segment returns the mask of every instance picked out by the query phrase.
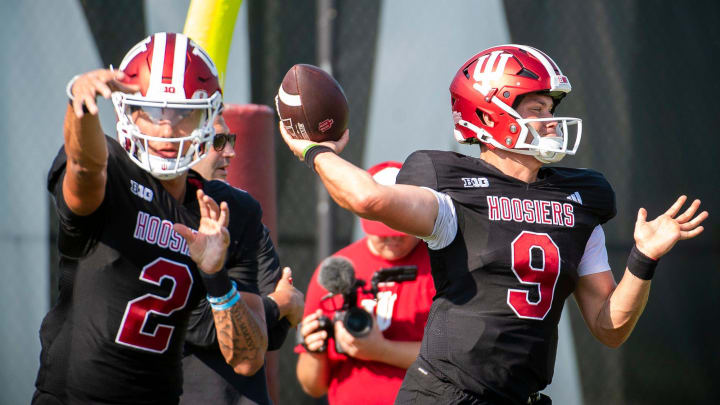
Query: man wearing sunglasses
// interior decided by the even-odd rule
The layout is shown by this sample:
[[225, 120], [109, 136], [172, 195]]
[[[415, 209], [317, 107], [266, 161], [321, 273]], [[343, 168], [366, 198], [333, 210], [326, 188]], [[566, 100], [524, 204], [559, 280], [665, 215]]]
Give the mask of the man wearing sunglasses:
[[[210, 403], [224, 405], [255, 404], [271, 404], [267, 385], [276, 380], [275, 370], [266, 366], [252, 376], [244, 376], [233, 372], [224, 360], [214, 337], [214, 325], [211, 314], [210, 307], [206, 306], [190, 323], [183, 361], [184, 386], [180, 404], [189, 404]], [[292, 285], [292, 274], [289, 268], [281, 269], [278, 258], [267, 228], [263, 227], [262, 239], [257, 243], [258, 285], [265, 311], [268, 339], [267, 364], [276, 353], [270, 351], [278, 350], [286, 338], [289, 328], [296, 326], [302, 316], [304, 308], [304, 295]], [[212, 147], [208, 151], [205, 157], [192, 168], [205, 179], [227, 182], [227, 169], [235, 155], [234, 148], [237, 136], [229, 132], [221, 111], [214, 121], [215, 134]]]
[[214, 126], [216, 131], [213, 143], [213, 147], [208, 152], [206, 156], [193, 168], [207, 180], [216, 180], [227, 181], [227, 168], [232, 160], [235, 156], [234, 148], [236, 140], [236, 134], [230, 132], [221, 114], [216, 118]]

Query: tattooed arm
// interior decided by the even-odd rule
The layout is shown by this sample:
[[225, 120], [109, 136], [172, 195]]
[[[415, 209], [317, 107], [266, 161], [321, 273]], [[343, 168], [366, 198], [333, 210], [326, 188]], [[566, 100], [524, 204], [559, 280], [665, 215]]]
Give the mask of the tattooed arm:
[[248, 376], [256, 373], [263, 365], [268, 343], [265, 322], [265, 316], [261, 297], [255, 294], [243, 292], [240, 300], [229, 308], [220, 310], [213, 306], [213, 313], [219, 346], [222, 353], [227, 363], [232, 366], [236, 373]]
[[263, 304], [259, 295], [248, 292], [238, 292], [235, 286], [231, 286], [228, 272], [224, 266], [231, 235], [227, 228], [229, 224], [229, 208], [225, 201], [219, 205], [199, 188], [197, 195], [201, 217], [200, 224], [196, 233], [183, 224], [175, 224], [174, 229], [187, 240], [190, 256], [201, 271], [213, 312], [216, 334], [220, 349], [226, 361], [238, 374], [253, 375], [262, 367], [268, 342]]

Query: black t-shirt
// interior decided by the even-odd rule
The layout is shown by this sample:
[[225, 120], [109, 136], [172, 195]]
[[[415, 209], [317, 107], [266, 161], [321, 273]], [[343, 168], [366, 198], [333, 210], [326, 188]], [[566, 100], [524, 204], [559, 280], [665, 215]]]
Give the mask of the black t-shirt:
[[40, 332], [42, 345], [41, 364], [36, 384], [40, 390], [85, 401], [112, 403], [174, 403], [182, 390], [181, 358], [189, 314], [205, 294], [198, 269], [190, 257], [185, 240], [171, 228], [174, 223], [182, 223], [194, 229], [198, 227], [200, 213], [194, 191], [200, 187], [218, 202], [226, 200], [230, 209], [230, 242], [226, 264], [241, 291], [257, 293], [257, 242], [262, 231], [260, 206], [252, 197], [219, 181], [206, 182], [196, 175], [189, 174], [185, 199], [181, 204], [168, 194], [159, 181], [130, 161], [126, 153], [114, 139], [106, 138], [109, 152], [105, 196], [99, 208], [89, 216], [76, 216], [65, 204], [62, 188], [66, 159], [63, 147], [59, 152], [48, 175], [48, 189], [54, 195], [60, 223], [58, 241], [63, 269], [59, 301], [44, 319]]
[[437, 294], [427, 324], [420, 354], [440, 377], [448, 380], [461, 389], [505, 401], [521, 403], [533, 392], [543, 389], [552, 380], [557, 344], [557, 327], [565, 300], [575, 289], [578, 279], [577, 268], [593, 229], [615, 216], [614, 192], [602, 175], [592, 170], [549, 167], [540, 169], [537, 181], [529, 184], [506, 175], [483, 160], [452, 152], [418, 151], [409, 156], [397, 178], [397, 183], [424, 186], [450, 195], [456, 211], [458, 224], [457, 235], [450, 245], [442, 249], [429, 251]]

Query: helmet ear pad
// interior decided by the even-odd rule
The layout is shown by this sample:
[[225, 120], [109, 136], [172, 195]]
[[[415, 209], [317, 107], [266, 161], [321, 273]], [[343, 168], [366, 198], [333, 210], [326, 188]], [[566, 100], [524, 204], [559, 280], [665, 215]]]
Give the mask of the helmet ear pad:
[[482, 104], [475, 108], [475, 114], [480, 128], [486, 132], [487, 140], [485, 140], [491, 150], [497, 147], [490, 142], [491, 139], [507, 148], [514, 148], [522, 131], [521, 126], [512, 115], [502, 110], [487, 108]]

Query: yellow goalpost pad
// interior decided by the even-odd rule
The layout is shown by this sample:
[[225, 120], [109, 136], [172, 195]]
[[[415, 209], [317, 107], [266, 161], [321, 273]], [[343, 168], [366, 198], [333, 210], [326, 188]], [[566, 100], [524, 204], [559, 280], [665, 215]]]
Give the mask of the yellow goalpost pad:
[[242, 0], [191, 0], [183, 33], [203, 48], [213, 60], [217, 68], [221, 87], [225, 85], [225, 73], [236, 20]]

